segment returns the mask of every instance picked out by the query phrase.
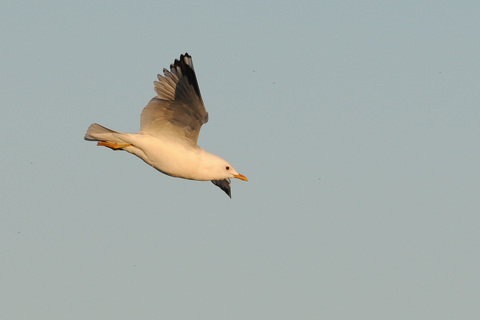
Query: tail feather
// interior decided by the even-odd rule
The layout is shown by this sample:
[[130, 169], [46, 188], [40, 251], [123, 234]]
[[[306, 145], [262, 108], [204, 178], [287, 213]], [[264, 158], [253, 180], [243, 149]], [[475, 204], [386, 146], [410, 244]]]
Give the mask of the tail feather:
[[99, 141], [97, 146], [104, 146], [112, 149], [113, 150], [130, 150], [125, 148], [133, 146], [123, 139], [129, 135], [109, 129], [98, 124], [94, 123], [88, 129], [84, 137], [85, 140], [95, 141]]
[[122, 141], [118, 136], [118, 135], [122, 134], [118, 132], [107, 128], [100, 125], [96, 123], [92, 123], [89, 127], [84, 137], [85, 140], [96, 141], [120, 142], [122, 142]]

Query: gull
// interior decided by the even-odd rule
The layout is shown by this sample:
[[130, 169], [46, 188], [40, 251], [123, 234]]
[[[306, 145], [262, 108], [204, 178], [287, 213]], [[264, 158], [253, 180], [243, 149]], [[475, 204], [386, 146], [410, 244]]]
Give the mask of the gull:
[[164, 174], [174, 177], [192, 180], [211, 181], [220, 188], [231, 198], [230, 178], [235, 178], [245, 181], [249, 180], [243, 175], [238, 173], [230, 163], [218, 156], [208, 152], [197, 145], [198, 136], [202, 125], [208, 122], [208, 115], [202, 100], [191, 57], [188, 53], [183, 54], [170, 65], [170, 71], [163, 69], [164, 75], [157, 75], [158, 81], [154, 81], [154, 88], [157, 95], [151, 99], [141, 114], [140, 129], [139, 133], [123, 133], [109, 129], [96, 123], [90, 125], [84, 137], [85, 140], [98, 141], [97, 146], [104, 146], [114, 150], [123, 150], [135, 155], [140, 158], [146, 163]]

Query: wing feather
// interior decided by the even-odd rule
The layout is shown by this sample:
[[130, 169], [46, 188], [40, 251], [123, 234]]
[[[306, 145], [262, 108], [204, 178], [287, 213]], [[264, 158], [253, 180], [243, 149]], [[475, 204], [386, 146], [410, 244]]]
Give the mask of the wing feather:
[[222, 180], [213, 180], [211, 181], [212, 183], [220, 188], [231, 198], [231, 188], [230, 186], [231, 182], [229, 178]]
[[157, 94], [148, 104], [141, 113], [141, 133], [162, 137], [168, 136], [172, 138], [181, 140], [190, 145], [196, 147], [201, 126], [208, 122], [208, 114], [204, 106], [201, 96], [193, 65], [191, 56], [187, 53], [181, 55], [179, 60], [175, 60], [170, 66], [170, 72], [166, 69], [163, 70], [164, 75], [157, 75], [158, 81], [154, 81], [155, 89]]

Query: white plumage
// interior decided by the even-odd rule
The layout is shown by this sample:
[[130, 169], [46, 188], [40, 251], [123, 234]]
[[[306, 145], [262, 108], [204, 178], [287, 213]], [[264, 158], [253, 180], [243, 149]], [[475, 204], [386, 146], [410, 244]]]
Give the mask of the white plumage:
[[158, 81], [154, 82], [157, 95], [148, 104], [143, 110], [141, 116], [141, 128], [139, 133], [123, 133], [111, 130], [95, 123], [89, 126], [84, 139], [100, 142], [96, 145], [109, 147], [114, 150], [124, 150], [137, 156], [153, 167], [165, 174], [175, 177], [194, 180], [210, 180], [231, 196], [230, 185], [230, 178], [236, 178], [247, 181], [246, 177], [240, 174], [225, 160], [200, 148], [197, 144], [198, 136], [202, 125], [208, 121], [208, 116], [203, 103], [194, 70], [191, 56], [186, 53], [170, 65], [170, 71], [163, 69], [164, 75], [157, 75]]

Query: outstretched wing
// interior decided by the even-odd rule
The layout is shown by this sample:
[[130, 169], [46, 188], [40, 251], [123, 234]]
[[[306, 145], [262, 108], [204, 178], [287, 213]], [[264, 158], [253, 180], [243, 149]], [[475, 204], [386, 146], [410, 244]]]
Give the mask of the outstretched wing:
[[170, 66], [170, 71], [163, 69], [164, 75], [157, 75], [158, 79], [154, 83], [157, 96], [153, 98], [143, 110], [141, 116], [141, 128], [140, 133], [148, 134], [160, 137], [169, 137], [183, 141], [191, 146], [196, 147], [201, 126], [208, 122], [208, 114], [205, 108], [202, 100], [191, 57], [188, 53], [181, 55], [179, 60], [176, 59]]

